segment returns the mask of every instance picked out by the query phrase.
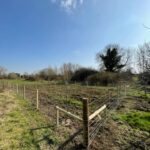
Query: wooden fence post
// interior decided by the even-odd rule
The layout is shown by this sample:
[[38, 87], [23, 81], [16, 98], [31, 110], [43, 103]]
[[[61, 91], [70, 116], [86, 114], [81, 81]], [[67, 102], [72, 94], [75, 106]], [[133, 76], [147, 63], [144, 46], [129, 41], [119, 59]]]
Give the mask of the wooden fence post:
[[16, 86], [17, 95], [19, 92], [18, 83]]
[[84, 145], [86, 150], [90, 149], [89, 148], [89, 113], [88, 100], [89, 99], [85, 98], [83, 100], [83, 131]]
[[56, 106], [57, 115], [57, 119], [56, 122], [57, 120], [56, 124], [57, 122], [57, 127], [59, 127], [59, 108], [58, 110]]
[[16, 85], [14, 83], [13, 88], [13, 92], [16, 92]]
[[24, 93], [26, 93], [26, 89], [24, 85], [23, 94], [23, 98], [25, 99], [26, 98], [26, 94]]
[[7, 86], [9, 87], [7, 87], [8, 89], [8, 97], [10, 94], [10, 85], [9, 82]]
[[37, 109], [39, 109], [39, 92], [37, 88], [36, 98], [37, 102]]
[[112, 93], [109, 89], [108, 92], [109, 103], [112, 97]]
[[66, 81], [66, 101], [68, 101], [68, 83]]
[[3, 80], [3, 90], [5, 90], [5, 84]]

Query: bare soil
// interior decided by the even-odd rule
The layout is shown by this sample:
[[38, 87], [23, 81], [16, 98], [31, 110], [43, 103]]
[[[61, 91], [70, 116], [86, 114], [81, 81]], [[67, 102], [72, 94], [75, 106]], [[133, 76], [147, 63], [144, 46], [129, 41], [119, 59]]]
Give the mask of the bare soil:
[[[119, 121], [115, 121], [110, 118], [106, 123], [100, 130], [97, 136], [93, 142], [90, 148], [92, 150], [150, 150], [150, 133], [136, 129], [131, 127], [125, 122]], [[59, 100], [67, 99], [66, 94], [71, 98], [76, 98], [75, 91], [79, 90], [77, 99], [84, 97], [86, 92], [89, 95], [100, 97], [102, 94], [99, 90], [95, 91], [92, 89], [87, 88], [83, 90], [75, 89], [68, 89], [67, 93], [63, 92], [67, 89], [60, 88], [55, 94], [55, 90], [51, 86], [48, 92], [46, 88], [42, 89], [42, 93], [40, 93], [40, 112], [46, 116], [47, 116], [50, 123], [56, 126], [56, 111], [55, 106], [57, 105], [63, 108], [67, 109], [73, 113], [80, 115], [82, 115], [82, 109], [79, 107], [73, 106], [68, 103], [67, 104]], [[131, 96], [126, 98], [121, 101], [119, 108], [115, 111], [118, 112], [127, 113], [131, 111], [141, 111], [150, 112], [150, 101], [145, 99], [142, 97], [137, 97]], [[77, 129], [81, 128], [81, 124], [75, 120], [68, 117], [63, 114], [61, 114], [60, 122], [61, 126], [60, 128], [54, 128], [55, 135], [60, 138], [62, 142], [69, 137], [69, 135], [77, 131]], [[11, 100], [7, 99], [3, 105], [0, 105], [0, 120], [17, 105]], [[81, 135], [76, 138], [70, 143], [69, 147], [66, 147], [65, 150], [82, 150], [83, 148], [81, 139]], [[30, 88], [29, 90], [30, 92], [26, 95], [33, 104], [33, 109], [35, 106], [36, 93], [34, 90], [31, 94]], [[9, 96], [12, 100], [14, 98]], [[67, 125], [69, 120], [69, 125]], [[40, 150], [45, 150], [44, 148]], [[4, 98], [6, 94], [5, 92]]]

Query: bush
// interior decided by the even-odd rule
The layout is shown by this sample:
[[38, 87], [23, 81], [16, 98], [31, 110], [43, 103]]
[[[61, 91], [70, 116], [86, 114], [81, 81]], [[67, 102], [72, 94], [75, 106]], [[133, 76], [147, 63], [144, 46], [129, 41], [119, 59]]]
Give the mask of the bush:
[[25, 80], [30, 81], [38, 81], [40, 79], [35, 75], [28, 75], [25, 79]]
[[77, 70], [74, 74], [71, 79], [71, 81], [80, 82], [85, 82], [88, 76], [98, 73], [96, 70], [89, 68], [81, 68]]
[[130, 112], [126, 114], [112, 114], [112, 116], [113, 120], [117, 121], [121, 120], [122, 121], [126, 121], [131, 127], [140, 129], [141, 130], [150, 132], [150, 113], [148, 112], [143, 112], [137, 111], [139, 112]]
[[139, 78], [140, 84], [145, 85], [150, 85], [150, 72], [145, 72], [140, 74], [139, 73]]
[[89, 76], [87, 79], [88, 83], [92, 85], [102, 85], [107, 86], [109, 84], [113, 84], [113, 85], [117, 83], [118, 82], [120, 77], [119, 78], [119, 74], [115, 73], [107, 72], [101, 72], [99, 73], [98, 73], [94, 75]]
[[8, 75], [8, 79], [18, 79], [20, 76], [20, 74], [16, 73], [9, 73]]
[[54, 69], [50, 67], [48, 68], [46, 68], [42, 70], [35, 75], [39, 76], [37, 77], [43, 80], [51, 81], [55, 79], [57, 76], [57, 75]]
[[121, 80], [130, 81], [132, 81], [133, 77], [133, 74], [130, 69], [127, 70], [119, 73], [119, 75]]

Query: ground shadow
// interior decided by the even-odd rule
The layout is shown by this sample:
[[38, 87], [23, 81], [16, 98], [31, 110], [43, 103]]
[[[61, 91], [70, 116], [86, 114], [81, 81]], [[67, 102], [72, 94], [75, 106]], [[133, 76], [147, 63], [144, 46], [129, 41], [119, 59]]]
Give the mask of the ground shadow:
[[46, 129], [44, 130], [49, 129], [53, 129], [56, 127], [54, 126], [43, 126], [45, 127], [34, 128], [30, 129], [30, 133], [33, 138], [32, 142], [36, 147], [37, 150], [41, 150], [40, 145], [41, 142], [46, 142], [47, 144], [47, 145], [51, 146], [49, 145], [54, 145], [55, 142], [54, 141], [52, 138], [49, 137], [52, 135], [44, 132], [43, 133], [41, 132], [40, 137], [40, 138], [34, 135], [37, 134], [35, 133], [42, 131], [42, 130]]
[[136, 141], [132, 142], [134, 141], [130, 142], [130, 146], [124, 149], [127, 150], [148, 150], [150, 146], [150, 143], [145, 144], [147, 143], [146, 142], [149, 138], [150, 137], [146, 138], [140, 141]]

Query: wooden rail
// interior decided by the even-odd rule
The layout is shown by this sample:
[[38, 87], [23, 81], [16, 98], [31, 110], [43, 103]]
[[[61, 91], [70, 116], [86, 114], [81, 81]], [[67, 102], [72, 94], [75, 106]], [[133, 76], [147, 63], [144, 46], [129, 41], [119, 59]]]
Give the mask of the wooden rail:
[[108, 107], [105, 105], [103, 106], [96, 111], [91, 115], [89, 117], [89, 121], [93, 119], [97, 116], [99, 116], [100, 113]]
[[[66, 110], [61, 108], [57, 106], [56, 105], [56, 109], [63, 112], [72, 117], [81, 121], [84, 120], [78, 116], [75, 115], [70, 112], [66, 111]], [[58, 121], [58, 116], [57, 119]]]

